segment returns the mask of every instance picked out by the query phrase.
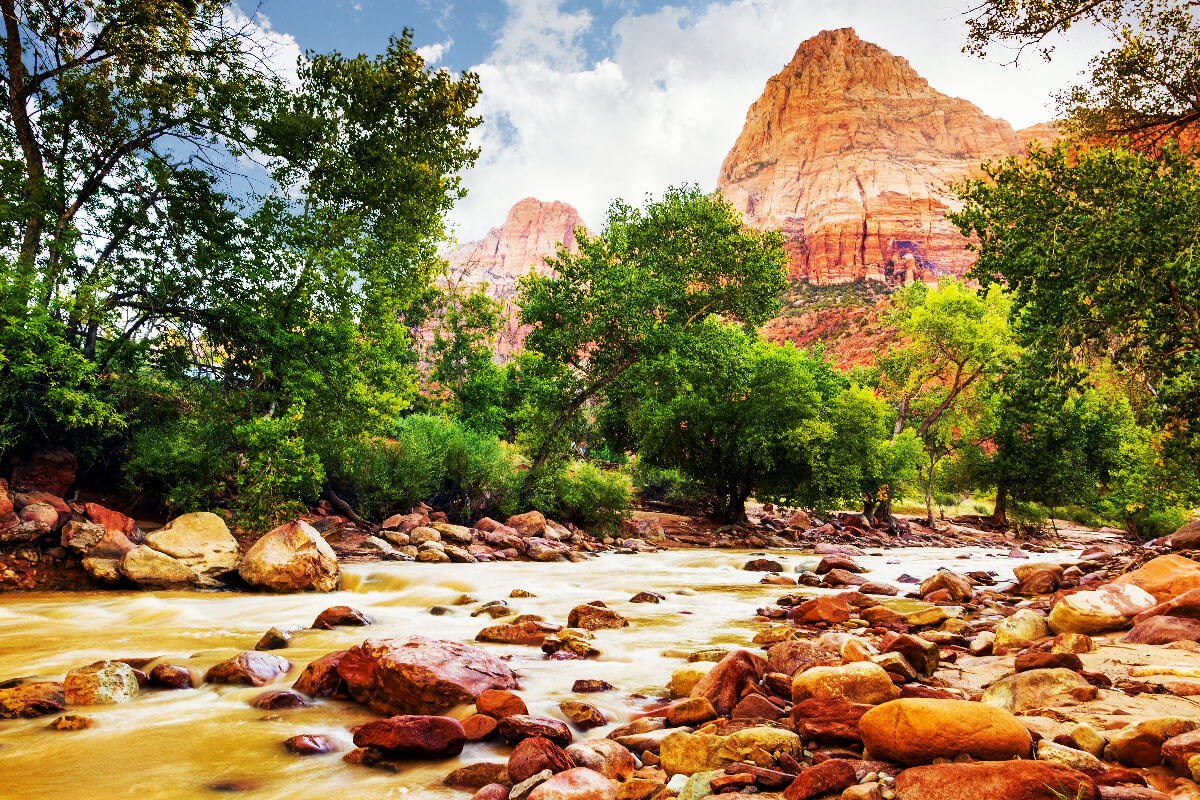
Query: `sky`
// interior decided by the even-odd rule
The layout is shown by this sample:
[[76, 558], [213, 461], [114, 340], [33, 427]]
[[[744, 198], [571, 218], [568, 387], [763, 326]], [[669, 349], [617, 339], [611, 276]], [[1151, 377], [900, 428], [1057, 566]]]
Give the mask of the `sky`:
[[1074, 30], [1069, 41], [1058, 41], [1050, 63], [1031, 53], [1012, 66], [1012, 52], [998, 51], [983, 60], [961, 53], [966, 33], [963, 15], [971, 0], [481, 0], [259, 0], [258, 21], [277, 42], [278, 59], [286, 63], [305, 51], [380, 54], [391, 36], [411, 28], [418, 51], [432, 67], [478, 73], [483, 94], [474, 112], [484, 120], [472, 138], [481, 151], [477, 164], [462, 175], [468, 194], [450, 214], [451, 233], [461, 242], [475, 240], [503, 221], [510, 206], [526, 196], [572, 203], [591, 227], [599, 228], [609, 202], [618, 196], [635, 203], [672, 185], [692, 182], [713, 190], [720, 164], [741, 130], [748, 109], [769, 79], [786, 65], [801, 42], [824, 29], [851, 27], [863, 38], [907, 59], [939, 91], [966, 99], [1019, 128], [1054, 118], [1052, 94], [1072, 84], [1102, 43], [1098, 33]]

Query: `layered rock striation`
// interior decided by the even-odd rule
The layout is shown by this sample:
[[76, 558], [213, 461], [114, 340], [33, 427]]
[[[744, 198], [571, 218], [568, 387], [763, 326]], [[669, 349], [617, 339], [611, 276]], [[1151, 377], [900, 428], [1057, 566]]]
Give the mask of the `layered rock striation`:
[[790, 64], [768, 81], [762, 96], [750, 107], [744, 128], [720, 169], [718, 187], [753, 228], [782, 230], [789, 238], [793, 276], [815, 283], [840, 283], [862, 278], [887, 281], [930, 280], [942, 274], [963, 274], [974, 261], [956, 227], [945, 218], [956, 205], [950, 185], [980, 175], [980, 162], [1024, 153], [1026, 140], [1053, 141], [1053, 127], [1040, 125], [1018, 134], [1007, 122], [989, 117], [970, 102], [939, 93], [902, 58], [859, 38], [851, 27], [823, 32], [801, 44]]

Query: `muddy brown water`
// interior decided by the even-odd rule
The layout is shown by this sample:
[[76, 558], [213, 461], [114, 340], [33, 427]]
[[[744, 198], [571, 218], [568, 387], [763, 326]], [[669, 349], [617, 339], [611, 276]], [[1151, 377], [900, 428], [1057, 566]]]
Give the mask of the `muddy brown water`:
[[[797, 588], [759, 585], [760, 574], [741, 570], [751, 551], [682, 550], [638, 555], [608, 554], [583, 563], [418, 564], [397, 562], [344, 565], [341, 591], [331, 594], [276, 595], [164, 592], [31, 593], [0, 595], [0, 681], [21, 677], [60, 681], [70, 668], [110, 658], [157, 657], [201, 671], [243, 650], [249, 650], [271, 626], [308, 626], [322, 609], [339, 603], [358, 607], [376, 620], [374, 627], [301, 632], [281, 654], [293, 661], [292, 671], [266, 688], [289, 686], [306, 663], [323, 654], [358, 644], [367, 636], [419, 635], [468, 641], [492, 619], [469, 616], [479, 605], [454, 606], [446, 616], [431, 616], [430, 606], [453, 604], [464, 592], [480, 602], [505, 599], [518, 587], [538, 596], [507, 601], [515, 609], [563, 624], [571, 607], [598, 598], [630, 619], [630, 628], [596, 632], [601, 659], [584, 661], [547, 661], [536, 648], [485, 644], [483, 648], [508, 657], [521, 678], [521, 694], [533, 714], [561, 718], [557, 703], [568, 698], [593, 703], [618, 725], [661, 698], [670, 675], [696, 648], [748, 646], [762, 625], [751, 621], [756, 609]], [[350, 727], [378, 716], [353, 703], [322, 700], [305, 709], [263, 711], [246, 703], [265, 689], [204, 685], [189, 691], [148, 690], [128, 704], [67, 709], [93, 717], [93, 728], [81, 731], [49, 731], [49, 718], [0, 721], [0, 799], [11, 800], [136, 798], [143, 800], [236, 797], [248, 800], [380, 800], [384, 798], [469, 798], [469, 793], [443, 787], [440, 780], [454, 768], [474, 761], [505, 760], [509, 749], [495, 744], [470, 744], [458, 760], [416, 762], [396, 775], [342, 762], [340, 753], [352, 747]], [[1017, 561], [1000, 552], [963, 548], [895, 550], [859, 559], [873, 580], [894, 580], [904, 572], [922, 578], [942, 566], [957, 570], [987, 569], [1008, 580]], [[339, 753], [301, 758], [288, 753], [281, 744], [292, 735], [325, 734], [342, 749]], [[619, 688], [611, 693], [575, 695], [570, 686], [578, 678], [602, 678]], [[814, 566], [820, 557], [786, 551], [770, 553], [790, 571]], [[667, 595], [661, 604], [630, 604], [628, 599], [643, 589]], [[604, 736], [611, 726], [576, 735], [577, 739]], [[462, 718], [473, 710], [466, 705], [447, 713]], [[1064, 562], [1069, 552], [1036, 558]]]

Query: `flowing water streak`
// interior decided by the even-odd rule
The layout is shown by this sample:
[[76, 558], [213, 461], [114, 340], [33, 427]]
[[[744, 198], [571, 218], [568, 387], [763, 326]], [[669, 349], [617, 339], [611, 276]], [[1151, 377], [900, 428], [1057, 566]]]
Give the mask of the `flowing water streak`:
[[[629, 629], [597, 631], [600, 661], [548, 661], [533, 647], [481, 645], [498, 654], [510, 654], [531, 713], [562, 718], [557, 703], [570, 698], [595, 704], [617, 725], [662, 694], [672, 671], [695, 649], [712, 645], [747, 646], [760, 625], [749, 622], [756, 609], [789, 592], [818, 590], [760, 585], [759, 574], [741, 570], [749, 551], [683, 550], [652, 554], [607, 555], [582, 563], [407, 564], [398, 562], [345, 565], [341, 592], [326, 595], [142, 592], [0, 594], [0, 681], [27, 676], [60, 681], [68, 669], [105, 658], [158, 657], [202, 671], [241, 650], [249, 650], [270, 626], [307, 626], [326, 606], [352, 604], [377, 620], [374, 627], [302, 632], [282, 654], [295, 665], [278, 686], [289, 686], [304, 665], [320, 655], [360, 643], [367, 636], [419, 635], [468, 641], [493, 620], [469, 615], [477, 606], [453, 606], [449, 614], [432, 616], [429, 607], [452, 604], [465, 592], [480, 601], [507, 599], [512, 589], [527, 589], [538, 596], [508, 601], [517, 610], [563, 624], [571, 607], [598, 598], [631, 620]], [[230, 796], [211, 787], [218, 783], [246, 800], [376, 800], [395, 797], [465, 798], [470, 795], [440, 786], [441, 777], [464, 762], [506, 759], [505, 747], [470, 744], [458, 761], [414, 762], [413, 768], [396, 775], [342, 763], [339, 755], [300, 758], [286, 753], [281, 742], [298, 733], [326, 734], [344, 750], [352, 747], [349, 728], [377, 716], [352, 703], [323, 701], [304, 709], [265, 712], [246, 705], [262, 689], [205, 685], [194, 691], [144, 691], [132, 704], [71, 709], [94, 717], [94, 727], [77, 733], [47, 730], [48, 719], [0, 721], [0, 799], [9, 800], [136, 798], [146, 800]], [[859, 558], [872, 580], [895, 580], [903, 571], [922, 578], [941, 566], [957, 570], [988, 569], [1009, 580], [1018, 561], [977, 548], [900, 550]], [[619, 687], [616, 692], [575, 696], [570, 687], [577, 678], [600, 678]], [[786, 550], [771, 554], [790, 571], [814, 566], [819, 557]], [[668, 596], [662, 604], [629, 604], [627, 599], [645, 589]], [[449, 713], [461, 717], [472, 710], [465, 706]], [[647, 700], [629, 700], [632, 693], [648, 694]]]

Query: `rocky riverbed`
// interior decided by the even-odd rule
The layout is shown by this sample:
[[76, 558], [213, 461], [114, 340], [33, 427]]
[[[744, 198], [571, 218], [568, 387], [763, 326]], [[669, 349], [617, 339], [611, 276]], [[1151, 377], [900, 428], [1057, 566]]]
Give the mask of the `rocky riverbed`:
[[574, 799], [701, 797], [711, 793], [848, 800], [1098, 797], [1129, 799], [1196, 796], [1200, 757], [1200, 572], [1186, 530], [1177, 545], [1127, 551], [1115, 544], [1043, 554], [977, 547], [858, 550], [824, 543], [820, 550], [686, 550], [600, 554], [577, 563], [343, 563], [339, 592], [268, 594], [180, 591], [9, 594], [0, 596], [0, 713], [0, 763], [5, 797], [107, 798], [135, 791], [148, 798], [207, 797], [217, 790], [249, 798], [402, 797]]

